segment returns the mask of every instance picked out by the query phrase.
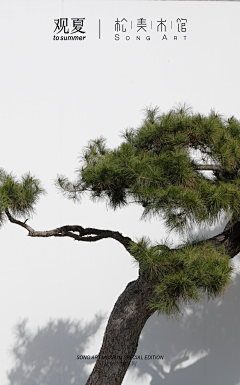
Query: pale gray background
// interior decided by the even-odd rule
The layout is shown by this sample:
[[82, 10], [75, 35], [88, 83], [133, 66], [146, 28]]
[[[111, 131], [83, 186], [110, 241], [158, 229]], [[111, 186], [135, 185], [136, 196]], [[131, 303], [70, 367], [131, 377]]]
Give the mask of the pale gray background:
[[[1, 77], [0, 83], [1, 167], [20, 175], [29, 170], [39, 176], [48, 192], [37, 205], [37, 214], [29, 222], [34, 229], [44, 230], [67, 224], [73, 224], [118, 230], [135, 239], [144, 235], [160, 241], [166, 234], [161, 221], [140, 222], [141, 209], [134, 206], [114, 212], [106, 210], [105, 204], [94, 204], [85, 198], [80, 206], [59, 197], [52, 183], [57, 173], [64, 173], [73, 179], [80, 151], [90, 139], [102, 135], [108, 138], [109, 147], [120, 144], [119, 132], [126, 127], [138, 127], [143, 116], [141, 108], [158, 105], [164, 112], [179, 102], [188, 102], [197, 112], [208, 113], [212, 107], [227, 116], [235, 115], [240, 120], [239, 48], [239, 5], [231, 2], [120, 2], [2, 1], [0, 5]], [[1, 365], [1, 385], [12, 385], [17, 380], [20, 385], [44, 384], [49, 385], [83, 384], [94, 363], [76, 361], [76, 354], [97, 354], [100, 347], [106, 321], [101, 319], [108, 316], [116, 300], [129, 281], [137, 278], [137, 269], [124, 249], [111, 239], [94, 244], [82, 244], [66, 239], [30, 239], [24, 230], [7, 223], [0, 231], [1, 247], [0, 287], [1, 303], [0, 355]], [[164, 361], [138, 361], [136, 366], [129, 369], [123, 385], [145, 384], [182, 385], [240, 385], [239, 363], [240, 343], [239, 321], [240, 283], [237, 277], [234, 286], [218, 301], [208, 304], [204, 302], [195, 308], [187, 308], [184, 316], [179, 323], [153, 316], [144, 328], [139, 347], [141, 354], [161, 354], [165, 356]], [[155, 35], [148, 41], [114, 41], [113, 25], [117, 17], [132, 20], [142, 17], [150, 20], [188, 18], [187, 41], [174, 41], [170, 38], [164, 42]], [[86, 17], [87, 38], [85, 42], [53, 42], [54, 19], [61, 17]], [[98, 18], [102, 21], [103, 31], [102, 40], [98, 40]], [[21, 334], [19, 341], [14, 333], [16, 324]], [[180, 241], [173, 233], [170, 238], [176, 243]], [[18, 360], [10, 353], [14, 347]], [[27, 318], [28, 322], [25, 329], [22, 321]], [[82, 319], [82, 328], [77, 324]]]

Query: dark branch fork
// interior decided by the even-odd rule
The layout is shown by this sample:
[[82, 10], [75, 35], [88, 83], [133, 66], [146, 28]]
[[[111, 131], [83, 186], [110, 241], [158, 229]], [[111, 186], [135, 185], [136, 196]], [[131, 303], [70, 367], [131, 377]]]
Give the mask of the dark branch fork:
[[[18, 220], [12, 217], [9, 211], [10, 210], [6, 210], [6, 214], [10, 222], [14, 223], [24, 228], [28, 231], [28, 235], [32, 237], [69, 237], [75, 239], [73, 240], [88, 242], [94, 242], [102, 239], [111, 238], [116, 240], [122, 244], [126, 249], [128, 252], [129, 250], [130, 242], [132, 242], [131, 238], [123, 236], [120, 232], [108, 230], [91, 228], [84, 228], [79, 225], [67, 225], [59, 227], [55, 229], [44, 231], [36, 231], [31, 227], [24, 222]], [[79, 234], [75, 234], [76, 231]]]

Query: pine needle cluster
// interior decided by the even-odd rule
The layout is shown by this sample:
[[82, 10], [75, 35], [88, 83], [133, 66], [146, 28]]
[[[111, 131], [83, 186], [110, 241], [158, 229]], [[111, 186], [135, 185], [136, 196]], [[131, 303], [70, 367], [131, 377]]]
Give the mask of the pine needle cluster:
[[45, 192], [41, 185], [40, 181], [29, 173], [23, 175], [19, 181], [12, 173], [8, 173], [2, 169], [0, 169], [0, 225], [2, 225], [6, 217], [6, 210], [7, 210], [16, 217], [27, 217], [34, 213], [35, 206], [39, 199], [40, 195], [44, 194]]
[[230, 262], [229, 257], [225, 254], [224, 247], [216, 248], [211, 242], [205, 241], [194, 243], [187, 243], [183, 246], [177, 249], [172, 250], [165, 245], [151, 245], [149, 238], [143, 238], [137, 243], [132, 243], [131, 248], [131, 252], [134, 258], [139, 264], [140, 269], [147, 278], [155, 286], [155, 296], [150, 305], [151, 311], [167, 315], [169, 317], [173, 317], [177, 316], [181, 313], [182, 305], [197, 302], [206, 294], [208, 298], [214, 298], [221, 295], [226, 288], [230, 285], [233, 269]]

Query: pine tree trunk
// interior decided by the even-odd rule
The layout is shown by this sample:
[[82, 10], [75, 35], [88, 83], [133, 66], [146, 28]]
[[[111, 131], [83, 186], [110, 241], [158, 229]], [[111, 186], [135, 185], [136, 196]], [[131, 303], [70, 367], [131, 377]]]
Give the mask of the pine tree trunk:
[[104, 336], [103, 343], [95, 366], [86, 384], [87, 385], [120, 385], [131, 362], [137, 350], [140, 334], [147, 320], [153, 314], [147, 309], [151, 299], [154, 295], [153, 287], [140, 275], [137, 280], [129, 283], [118, 299], [114, 307], [109, 319]]

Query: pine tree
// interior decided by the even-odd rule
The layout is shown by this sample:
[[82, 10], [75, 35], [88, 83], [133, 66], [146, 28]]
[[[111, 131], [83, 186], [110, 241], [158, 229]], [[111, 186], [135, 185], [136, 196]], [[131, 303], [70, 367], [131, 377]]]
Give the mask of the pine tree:
[[77, 241], [94, 242], [107, 238], [112, 238], [121, 243], [139, 266], [139, 276], [137, 280], [130, 282], [118, 299], [110, 316], [97, 362], [88, 380], [87, 385], [116, 385], [121, 384], [128, 367], [136, 351], [141, 331], [148, 318], [156, 311], [169, 317], [180, 316], [185, 304], [197, 302], [206, 294], [209, 299], [218, 296], [231, 284], [232, 272], [231, 259], [240, 252], [240, 122], [233, 117], [226, 119], [212, 110], [208, 116], [194, 113], [185, 105], [161, 114], [157, 108], [147, 110], [140, 128], [127, 130], [122, 133], [122, 143], [115, 149], [109, 149], [104, 138], [92, 139], [83, 152], [75, 183], [62, 176], [57, 176], [56, 185], [65, 197], [79, 202], [83, 194], [87, 192], [93, 201], [103, 200], [114, 209], [125, 206], [133, 202], [139, 204], [144, 218], [155, 216], [163, 218], [168, 231], [176, 231], [183, 235], [188, 233], [192, 226], [212, 226], [227, 217], [228, 222], [222, 233], [208, 239], [189, 239], [177, 247], [171, 248], [169, 244], [152, 244], [151, 240], [145, 237], [136, 242], [116, 231], [91, 228], [85, 228], [80, 225], [67, 225], [48, 231], [36, 231], [22, 219], [31, 214], [40, 196], [44, 191], [39, 180], [29, 173], [17, 180], [15, 176], [4, 171], [0, 170], [0, 221], [8, 220], [26, 229], [30, 237], [70, 237]]

